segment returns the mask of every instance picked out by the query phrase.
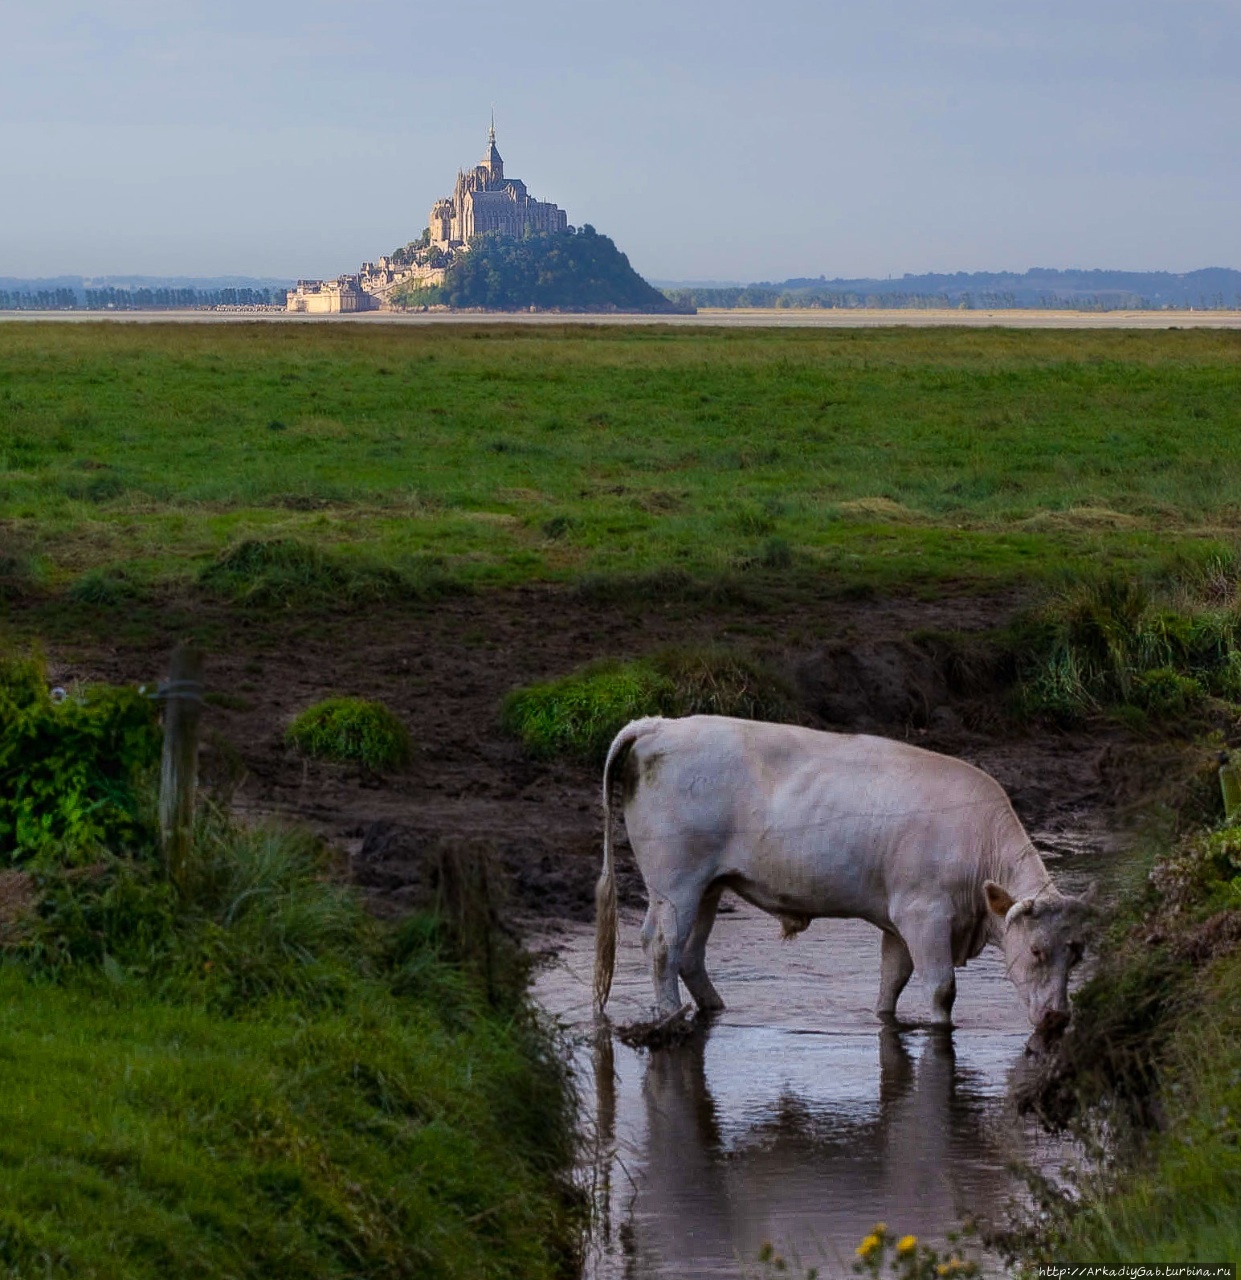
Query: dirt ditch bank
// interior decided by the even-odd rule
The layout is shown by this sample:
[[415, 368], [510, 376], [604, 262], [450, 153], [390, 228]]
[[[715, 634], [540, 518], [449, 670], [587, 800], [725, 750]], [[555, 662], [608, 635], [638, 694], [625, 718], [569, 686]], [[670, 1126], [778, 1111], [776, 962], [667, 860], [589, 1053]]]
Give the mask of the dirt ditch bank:
[[[499, 702], [515, 686], [555, 677], [602, 657], [632, 658], [666, 646], [740, 646], [769, 660], [790, 676], [806, 722], [818, 727], [888, 734], [968, 759], [990, 772], [1006, 787], [1020, 816], [1048, 848], [1084, 829], [1103, 830], [1109, 801], [1123, 784], [1123, 735], [1016, 730], [996, 712], [997, 688], [981, 686], [932, 633], [980, 634], [1005, 622], [1019, 603], [1012, 595], [931, 601], [826, 601], [766, 609], [695, 602], [603, 603], [560, 588], [527, 588], [452, 599], [406, 612], [384, 611], [307, 620], [241, 614], [225, 620], [230, 640], [208, 655], [207, 776], [237, 781], [234, 802], [245, 811], [281, 814], [309, 823], [348, 854], [353, 876], [384, 914], [401, 913], [426, 893], [428, 870], [446, 849], [485, 855], [501, 863], [516, 914], [580, 921], [590, 917], [600, 843], [597, 770], [582, 764], [531, 759], [498, 725]], [[409, 726], [416, 749], [410, 769], [386, 776], [303, 759], [283, 741], [284, 730], [296, 712], [333, 693], [380, 699]], [[51, 651], [55, 679], [150, 683], [167, 663], [167, 639], [122, 648], [102, 638]], [[640, 885], [622, 857], [622, 894], [636, 904]]]

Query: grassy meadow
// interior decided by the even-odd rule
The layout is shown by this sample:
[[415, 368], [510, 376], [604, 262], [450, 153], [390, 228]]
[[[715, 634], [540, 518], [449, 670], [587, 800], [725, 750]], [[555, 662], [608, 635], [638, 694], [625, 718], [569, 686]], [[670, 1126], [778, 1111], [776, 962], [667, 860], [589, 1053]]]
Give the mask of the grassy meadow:
[[345, 571], [440, 587], [647, 573], [675, 567], [696, 575], [802, 569], [845, 585], [933, 590], [943, 583], [1005, 583], [1098, 564], [1153, 565], [1188, 544], [1230, 539], [1241, 520], [1241, 335], [1226, 332], [796, 331], [486, 327], [13, 325], [0, 327], [0, 520], [9, 579], [108, 597], [108, 574], [123, 573], [122, 593], [195, 582], [214, 558], [247, 540], [295, 540], [338, 553]]

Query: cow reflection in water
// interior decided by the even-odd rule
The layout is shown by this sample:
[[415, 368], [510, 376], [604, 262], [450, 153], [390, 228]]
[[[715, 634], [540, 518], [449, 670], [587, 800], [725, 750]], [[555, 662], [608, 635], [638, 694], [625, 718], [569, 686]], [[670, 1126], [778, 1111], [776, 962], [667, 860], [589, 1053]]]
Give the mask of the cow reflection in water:
[[1013, 1149], [969, 1071], [958, 1068], [950, 1034], [938, 1031], [909, 1039], [918, 1054], [915, 1062], [898, 1030], [887, 1026], [878, 1033], [879, 1096], [839, 1103], [806, 1100], [785, 1090], [744, 1133], [736, 1123], [723, 1124], [707, 1081], [708, 1030], [702, 1029], [684, 1046], [651, 1053], [643, 1082], [648, 1142], [625, 1217], [631, 1221], [629, 1274], [646, 1277], [736, 1275], [739, 1263], [753, 1262], [765, 1240], [773, 1241], [786, 1253], [826, 1275], [849, 1274], [855, 1246], [878, 1219], [903, 1232], [939, 1238], [965, 1214], [1001, 1212], [1010, 1196], [1003, 1171]]

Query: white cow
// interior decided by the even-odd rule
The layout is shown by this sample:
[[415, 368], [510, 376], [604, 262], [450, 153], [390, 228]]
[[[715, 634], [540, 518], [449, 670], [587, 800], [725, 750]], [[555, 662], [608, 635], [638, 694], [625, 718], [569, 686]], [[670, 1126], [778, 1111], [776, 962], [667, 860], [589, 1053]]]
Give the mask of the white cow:
[[1068, 1024], [1068, 975], [1083, 953], [1091, 892], [1080, 899], [1059, 893], [1000, 785], [984, 772], [962, 761], [881, 737], [820, 732], [800, 727], [710, 716], [648, 718], [629, 723], [611, 743], [603, 773], [604, 862], [597, 888], [595, 1005], [601, 1015], [611, 988], [618, 934], [610, 796], [619, 770], [626, 828], [650, 898], [641, 938], [651, 961], [659, 1010], [668, 1015], [680, 1008], [679, 977], [703, 1012], [724, 1007], [705, 969], [705, 947], [725, 888], [782, 920], [787, 937], [820, 917], [861, 917], [882, 930], [879, 1016], [893, 1019], [899, 996], [916, 968], [931, 987], [934, 1022], [950, 1027], [956, 985], [954, 971], [992, 942], [1004, 950], [1009, 976], [1026, 1001], [1037, 1048]]

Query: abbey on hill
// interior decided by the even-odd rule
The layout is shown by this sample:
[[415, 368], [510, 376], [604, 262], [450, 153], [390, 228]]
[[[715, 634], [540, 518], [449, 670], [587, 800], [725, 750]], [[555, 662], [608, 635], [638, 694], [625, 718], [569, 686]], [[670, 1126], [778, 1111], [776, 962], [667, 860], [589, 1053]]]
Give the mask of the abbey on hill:
[[385, 309], [395, 304], [397, 295], [413, 289], [431, 289], [442, 285], [453, 262], [483, 235], [501, 235], [516, 239], [533, 234], [569, 233], [567, 213], [557, 205], [532, 198], [524, 181], [504, 176], [504, 163], [497, 146], [493, 118], [484, 155], [479, 165], [458, 173], [452, 195], [434, 202], [423, 238], [373, 262], [363, 262], [358, 272], [329, 280], [301, 280], [288, 293], [288, 311], [320, 314]]

